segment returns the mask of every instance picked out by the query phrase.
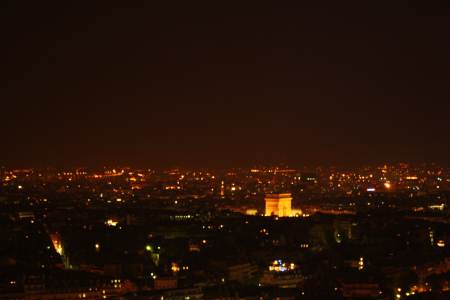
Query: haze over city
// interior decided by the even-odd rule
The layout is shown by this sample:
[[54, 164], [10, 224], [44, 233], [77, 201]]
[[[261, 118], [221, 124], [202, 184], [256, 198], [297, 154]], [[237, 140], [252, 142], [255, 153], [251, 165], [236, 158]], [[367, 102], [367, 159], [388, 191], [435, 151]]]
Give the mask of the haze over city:
[[449, 45], [447, 36], [449, 4], [444, 2], [416, 6], [404, 0], [389, 4], [357, 2], [350, 5], [335, 3], [328, 5], [311, 4], [279, 5], [264, 3], [239, 3], [196, 5], [189, 3], [168, 4], [146, 3], [129, 5], [92, 3], [88, 6], [71, 3], [3, 3], [4, 41], [1, 127], [5, 133], [0, 151], [3, 163], [12, 166], [99, 166], [117, 164], [144, 165], [150, 167], [235, 167], [254, 164], [327, 165], [337, 164], [354, 166], [370, 163], [401, 162], [432, 162], [448, 164], [450, 122], [448, 117]]

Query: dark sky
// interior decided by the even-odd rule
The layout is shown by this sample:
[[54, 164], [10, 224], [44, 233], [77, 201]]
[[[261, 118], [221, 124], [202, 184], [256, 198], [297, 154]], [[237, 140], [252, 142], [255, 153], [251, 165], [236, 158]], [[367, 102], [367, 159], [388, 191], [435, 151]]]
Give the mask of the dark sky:
[[422, 1], [420, 5], [400, 0], [393, 1], [329, 1], [335, 4], [317, 3], [313, 6], [292, 6], [279, 1], [208, 1], [206, 5], [193, 1], [122, 1], [106, 1], [50, 1], [1, 1], [1, 117], [0, 166], [63, 166], [127, 164], [151, 167], [220, 167], [282, 162], [295, 166], [321, 164], [353, 165], [397, 161], [450, 163], [450, 42], [450, 5], [448, 1]]

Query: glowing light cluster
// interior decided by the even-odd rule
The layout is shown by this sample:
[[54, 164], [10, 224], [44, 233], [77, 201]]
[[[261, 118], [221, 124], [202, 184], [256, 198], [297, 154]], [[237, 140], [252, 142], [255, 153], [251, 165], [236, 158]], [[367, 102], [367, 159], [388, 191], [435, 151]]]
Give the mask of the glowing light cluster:
[[364, 269], [364, 259], [365, 258], [361, 257], [358, 263], [358, 270], [360, 270], [360, 271]]
[[61, 240], [61, 236], [60, 238], [59, 234], [51, 234], [51, 239], [53, 246], [55, 250], [59, 255], [63, 255], [63, 248]]
[[171, 265], [171, 271], [174, 273], [178, 273], [180, 270], [180, 266], [175, 262], [174, 261]]
[[281, 260], [275, 260], [269, 267], [269, 271], [274, 272], [286, 272], [295, 270], [298, 267], [293, 263], [286, 263]]
[[104, 223], [108, 226], [116, 227], [118, 223], [119, 222], [112, 219], [109, 219]]

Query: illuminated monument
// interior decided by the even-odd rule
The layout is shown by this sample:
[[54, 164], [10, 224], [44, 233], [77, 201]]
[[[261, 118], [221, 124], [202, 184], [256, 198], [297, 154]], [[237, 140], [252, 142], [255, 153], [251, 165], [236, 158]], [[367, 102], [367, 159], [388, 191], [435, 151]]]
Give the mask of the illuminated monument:
[[265, 216], [291, 217], [293, 212], [291, 207], [292, 197], [291, 193], [278, 193], [274, 194], [266, 194], [265, 199]]

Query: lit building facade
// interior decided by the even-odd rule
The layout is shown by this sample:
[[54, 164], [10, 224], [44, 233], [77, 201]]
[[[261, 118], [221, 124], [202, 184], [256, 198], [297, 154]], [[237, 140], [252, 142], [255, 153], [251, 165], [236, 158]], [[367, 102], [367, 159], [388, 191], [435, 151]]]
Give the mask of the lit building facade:
[[292, 207], [291, 209], [292, 195], [289, 193], [281, 193], [279, 194], [266, 194], [265, 199], [265, 215], [268, 216], [288, 217], [292, 216]]

